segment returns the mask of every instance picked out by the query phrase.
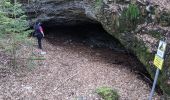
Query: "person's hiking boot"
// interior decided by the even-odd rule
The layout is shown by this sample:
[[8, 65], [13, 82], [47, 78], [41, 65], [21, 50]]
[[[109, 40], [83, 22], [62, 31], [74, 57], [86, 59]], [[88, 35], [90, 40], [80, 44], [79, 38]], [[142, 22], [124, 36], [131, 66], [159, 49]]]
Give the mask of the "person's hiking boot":
[[47, 53], [45, 51], [41, 51], [40, 53], [41, 55], [45, 55]]

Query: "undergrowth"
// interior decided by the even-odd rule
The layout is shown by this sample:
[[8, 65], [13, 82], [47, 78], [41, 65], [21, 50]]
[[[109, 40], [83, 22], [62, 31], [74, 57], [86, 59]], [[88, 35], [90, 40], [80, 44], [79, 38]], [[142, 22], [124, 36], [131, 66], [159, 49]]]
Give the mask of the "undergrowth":
[[96, 90], [97, 94], [98, 94], [105, 100], [119, 100], [119, 96], [117, 92], [117, 91], [114, 90], [108, 87], [101, 87]]
[[22, 5], [15, 0], [15, 2], [11, 2], [11, 0], [1, 0], [0, 3], [0, 52], [5, 52], [9, 57], [10, 55], [11, 64], [9, 65], [11, 65], [15, 68], [19, 66], [17, 62], [22, 63], [26, 62], [28, 65], [27, 61], [28, 61], [30, 65], [30, 59], [32, 56], [32, 39], [27, 37], [33, 31], [29, 29], [29, 24], [27, 20], [27, 16], [26, 16], [24, 11], [21, 8]]
[[141, 18], [141, 13], [137, 5], [135, 4], [130, 4], [127, 9], [124, 9], [121, 15], [122, 16], [116, 16], [118, 17], [116, 21], [115, 19], [115, 27], [118, 32], [119, 33], [126, 32], [130, 32], [130, 31], [135, 29], [138, 23], [140, 23], [140, 21], [142, 17]]

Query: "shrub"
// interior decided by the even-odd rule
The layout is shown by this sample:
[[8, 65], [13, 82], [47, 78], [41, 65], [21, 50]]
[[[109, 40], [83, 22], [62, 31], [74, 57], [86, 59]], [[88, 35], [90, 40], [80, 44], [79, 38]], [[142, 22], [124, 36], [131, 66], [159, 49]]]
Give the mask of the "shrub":
[[28, 38], [28, 33], [29, 35], [32, 31], [33, 30], [29, 30], [29, 25], [27, 20], [27, 16], [26, 16], [24, 11], [21, 8], [22, 5], [15, 1], [16, 2], [12, 3], [11, 0], [1, 0], [0, 3], [0, 41], [1, 39], [0, 45], [4, 47], [1, 47], [0, 49], [4, 49], [5, 52], [6, 50], [9, 56], [10, 54], [14, 66], [16, 66], [16, 58], [18, 54], [17, 55], [17, 51], [22, 44], [25, 43], [30, 43], [27, 38]]
[[126, 16], [128, 20], [131, 20], [129, 21], [135, 25], [136, 24], [138, 19], [139, 19], [140, 12], [138, 6], [135, 4], [130, 4], [126, 12]]
[[137, 25], [138, 24], [142, 21], [139, 21], [143, 19], [142, 18], [140, 14], [141, 13], [137, 5], [135, 4], [130, 4], [127, 9], [124, 9], [121, 14], [121, 16], [118, 16], [116, 21], [115, 19], [115, 28], [116, 28], [118, 33], [126, 32], [130, 32], [130, 31], [135, 29]]
[[118, 100], [119, 98], [119, 97], [118, 93], [114, 90], [108, 87], [101, 87], [96, 90], [97, 94], [98, 94], [105, 100]]

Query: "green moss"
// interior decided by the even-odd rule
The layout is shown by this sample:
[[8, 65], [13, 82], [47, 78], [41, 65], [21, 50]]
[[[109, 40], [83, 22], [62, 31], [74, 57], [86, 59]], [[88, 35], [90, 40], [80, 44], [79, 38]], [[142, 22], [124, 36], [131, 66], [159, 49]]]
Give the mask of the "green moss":
[[[135, 50], [134, 51], [140, 61], [145, 65], [148, 72], [151, 76], [153, 80], [156, 71], [156, 67], [150, 64], [149, 65], [149, 61], [153, 61], [154, 60], [154, 56], [156, 55], [150, 53], [150, 51], [149, 53], [147, 47], [144, 46], [144, 43], [138, 41], [137, 40], [135, 44], [137, 44], [135, 48], [132, 49], [131, 47], [131, 50]], [[167, 71], [166, 66], [163, 71], [161, 71], [159, 76], [158, 79], [157, 83], [161, 88], [164, 92], [166, 94], [170, 95], [170, 90], [169, 86], [170, 87], [166, 82], [166, 81], [168, 77], [166, 73], [169, 72], [170, 72], [170, 70], [168, 70]], [[170, 63], [166, 64], [166, 65], [170, 65], [168, 64]], [[170, 58], [166, 58], [169, 59], [170, 59]]]
[[97, 89], [96, 92], [105, 100], [118, 100], [119, 98], [119, 97], [118, 93], [114, 90], [108, 87], [101, 87]]
[[[168, 83], [167, 85], [167, 80], [169, 80], [170, 73], [170, 69], [169, 64], [170, 66], [170, 62], [169, 59], [170, 61], [170, 56], [169, 56], [165, 59], [164, 64], [166, 66], [163, 66], [163, 70], [160, 72], [159, 83], [162, 85], [160, 85], [164, 92], [164, 94], [168, 94], [170, 97], [170, 86]], [[168, 100], [169, 100], [169, 99], [168, 98]]]
[[159, 15], [161, 15], [159, 19], [157, 20], [159, 20], [161, 25], [164, 26], [170, 26], [170, 13], [164, 12], [163, 12]]
[[99, 8], [102, 4], [102, 0], [95, 0], [95, 8]]
[[162, 37], [161, 33], [156, 30], [151, 30], [147, 33], [152, 36], [153, 36], [153, 37], [158, 39], [162, 38]]
[[[134, 42], [135, 45], [136, 43], [136, 47], [134, 48], [133, 48], [135, 52], [135, 53], [140, 61], [145, 65], [149, 65], [148, 64], [147, 60], [148, 62], [153, 56], [148, 52], [148, 48], [146, 47], [144, 43], [140, 42], [135, 42], [137, 43]], [[131, 49], [132, 49], [132, 48], [131, 47]]]

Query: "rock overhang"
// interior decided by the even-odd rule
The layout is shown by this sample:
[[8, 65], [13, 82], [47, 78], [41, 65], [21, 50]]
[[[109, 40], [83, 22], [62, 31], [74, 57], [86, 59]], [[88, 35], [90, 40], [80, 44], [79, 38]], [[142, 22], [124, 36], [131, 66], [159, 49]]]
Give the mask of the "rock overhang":
[[91, 12], [86, 4], [81, 0], [68, 0], [70, 1], [64, 0], [43, 0], [41, 1], [32, 1], [34, 2], [27, 4], [29, 3], [24, 3], [24, 8], [26, 12], [26, 13], [29, 17], [31, 24], [31, 25], [36, 21], [38, 20], [44, 22], [42, 23], [46, 23], [44, 25], [48, 27], [62, 25], [73, 25], [87, 23], [97, 23], [99, 22], [95, 19], [95, 15], [92, 13]]

